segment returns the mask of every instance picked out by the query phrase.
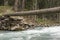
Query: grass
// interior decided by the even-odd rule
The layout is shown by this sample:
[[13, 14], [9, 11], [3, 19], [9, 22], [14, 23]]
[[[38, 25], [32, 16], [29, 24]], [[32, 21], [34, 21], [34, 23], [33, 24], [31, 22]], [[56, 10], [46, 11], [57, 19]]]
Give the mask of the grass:
[[54, 24], [54, 21], [50, 20], [46, 19], [48, 20], [44, 20], [40, 18], [39, 18], [35, 21], [39, 24], [52, 24], [50, 25]]
[[7, 13], [12, 13], [13, 11], [11, 6], [0, 6], [0, 16]]

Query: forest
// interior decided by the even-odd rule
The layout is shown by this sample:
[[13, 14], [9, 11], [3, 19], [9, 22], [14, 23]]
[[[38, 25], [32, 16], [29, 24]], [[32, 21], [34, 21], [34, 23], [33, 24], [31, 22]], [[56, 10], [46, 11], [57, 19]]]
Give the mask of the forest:
[[[33, 15], [19, 16], [10, 16], [12, 17], [9, 16], [2, 16], [3, 14], [8, 14], [18, 12], [22, 12], [25, 13], [22, 11], [28, 11], [35, 10], [46, 9], [50, 8], [59, 7], [60, 5], [60, 0], [0, 0], [0, 16], [1, 16], [3, 17], [0, 17], [1, 23], [0, 24], [1, 28], [0, 29], [13, 30], [27, 29], [32, 26], [34, 26], [34, 27], [38, 25], [39, 26], [43, 26], [41, 27], [45, 26], [47, 27], [50, 26], [54, 25], [52, 26], [59, 25], [60, 20], [59, 22], [60, 18], [59, 20], [60, 15], [59, 17], [60, 14], [58, 13], [48, 13], [50, 12], [46, 13], [42, 13], [37, 15]], [[23, 19], [22, 23], [21, 24], [21, 19]], [[21, 27], [16, 26], [19, 25]], [[15, 18], [19, 18], [17, 19]], [[16, 14], [17, 14], [18, 13], [16, 13]], [[19, 19], [20, 18], [20, 21]], [[14, 22], [13, 23], [13, 21], [14, 21]], [[12, 27], [13, 26], [15, 27]], [[28, 27], [27, 28], [27, 26], [28, 26]]]
[[0, 2], [0, 6], [6, 6], [13, 7], [11, 8], [15, 10], [13, 11], [17, 11], [30, 10], [34, 10], [39, 9], [48, 8], [60, 6], [60, 1], [58, 0], [45, 0], [47, 1], [43, 0], [1, 0]]

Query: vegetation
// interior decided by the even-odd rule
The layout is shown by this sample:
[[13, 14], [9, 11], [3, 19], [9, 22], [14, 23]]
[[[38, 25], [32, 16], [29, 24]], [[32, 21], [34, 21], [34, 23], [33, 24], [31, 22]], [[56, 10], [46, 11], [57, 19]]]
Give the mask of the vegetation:
[[[40, 10], [40, 9], [44, 9], [44, 8], [52, 8], [52, 7], [57, 7], [60, 6], [60, 0], [0, 0], [0, 16], [2, 16], [3, 14], [13, 13], [13, 12], [21, 12], [21, 11], [27, 11], [27, 10]], [[60, 14], [56, 13], [56, 14], [52, 14], [51, 12], [49, 15], [48, 13], [39, 14], [39, 15], [26, 15], [26, 16], [24, 16], [25, 19], [28, 19], [26, 21], [29, 21], [33, 23], [37, 23], [38, 24], [39, 23], [39, 24], [43, 24], [44, 26], [47, 26], [45, 24], [52, 24], [52, 23], [55, 23], [57, 18], [59, 18], [59, 16], [58, 16]], [[2, 21], [1, 22], [2, 24], [3, 24], [4, 22], [6, 22], [5, 24], [7, 25], [7, 23], [6, 20], [5, 20], [6, 18], [5, 17], [2, 17], [4, 19], [4, 22], [2, 23]], [[10, 21], [10, 18], [7, 19], [8, 21]], [[8, 22], [8, 24], [11, 24]], [[29, 24], [31, 24], [28, 22]], [[14, 19], [12, 18], [12, 19]], [[20, 16], [19, 16], [20, 17]], [[1, 19], [2, 20], [2, 19]], [[12, 21], [12, 20], [11, 20]], [[57, 20], [58, 21], [58, 20]], [[54, 22], [55, 21], [55, 22]], [[22, 23], [23, 23], [23, 22]], [[24, 24], [25, 25], [25, 24]], [[4, 27], [5, 28], [5, 27]], [[9, 28], [10, 28], [10, 27]]]
[[14, 9], [17, 8], [16, 10], [23, 9], [30, 9], [28, 10], [37, 9], [46, 8], [59, 6], [60, 5], [60, 1], [58, 0], [1, 0], [0, 3], [1, 6], [10, 6], [14, 8]]

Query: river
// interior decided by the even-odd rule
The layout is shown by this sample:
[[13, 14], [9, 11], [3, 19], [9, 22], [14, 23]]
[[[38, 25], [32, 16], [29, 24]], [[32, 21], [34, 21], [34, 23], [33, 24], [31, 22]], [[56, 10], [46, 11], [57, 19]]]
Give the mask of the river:
[[29, 29], [24, 31], [0, 31], [0, 40], [60, 40], [60, 26], [55, 26], [53, 27], [37, 27], [33, 29]]

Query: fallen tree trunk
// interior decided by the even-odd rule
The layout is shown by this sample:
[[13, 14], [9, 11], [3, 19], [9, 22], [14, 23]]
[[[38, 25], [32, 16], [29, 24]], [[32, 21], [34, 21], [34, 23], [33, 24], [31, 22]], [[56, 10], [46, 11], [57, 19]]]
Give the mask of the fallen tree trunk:
[[37, 10], [25, 11], [17, 12], [9, 14], [4, 14], [4, 16], [18, 16], [29, 15], [34, 15], [42, 13], [59, 13], [60, 11], [60, 7], [53, 7], [55, 8], [50, 8]]

